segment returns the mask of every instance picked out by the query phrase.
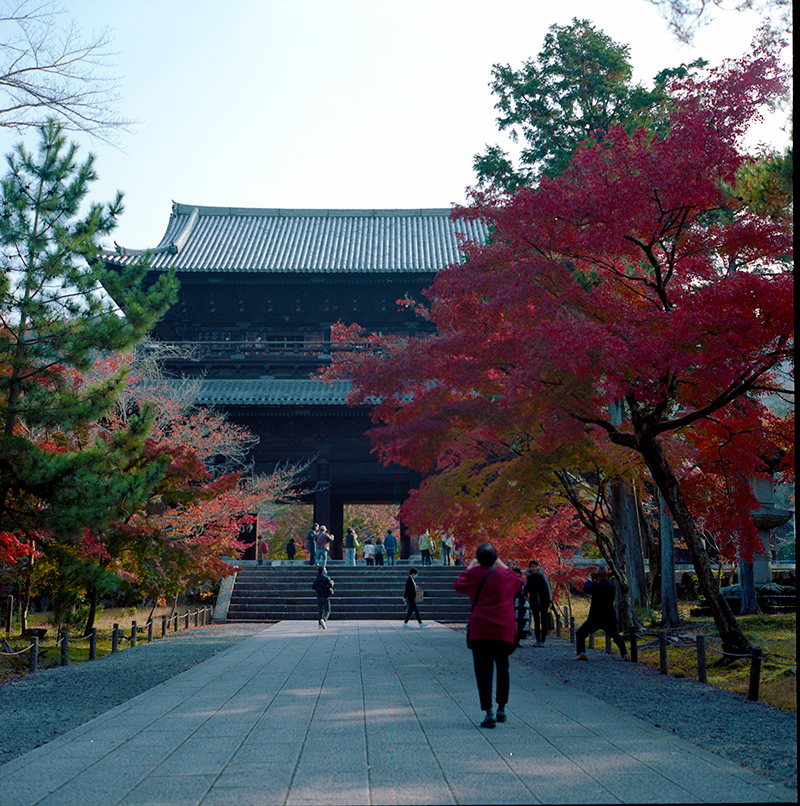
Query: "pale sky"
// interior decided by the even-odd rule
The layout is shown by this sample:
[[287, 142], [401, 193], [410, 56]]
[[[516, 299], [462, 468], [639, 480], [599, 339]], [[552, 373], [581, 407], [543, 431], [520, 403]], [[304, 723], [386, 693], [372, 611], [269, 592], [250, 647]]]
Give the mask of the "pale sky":
[[[90, 193], [94, 201], [110, 201], [118, 188], [125, 193], [126, 211], [113, 239], [129, 248], [155, 247], [166, 229], [172, 200], [188, 204], [280, 208], [443, 208], [465, 200], [465, 187], [474, 184], [472, 157], [488, 143], [509, 144], [496, 128], [494, 102], [489, 86], [493, 63], [507, 63], [517, 68], [540, 52], [548, 26], [586, 17], [617, 42], [629, 44], [636, 79], [648, 84], [657, 71], [702, 57], [713, 64], [746, 52], [759, 20], [751, 14], [723, 13], [697, 37], [693, 48], [677, 42], [653, 6], [644, 0], [490, 0], [114, 0], [71, 0], [65, 5], [86, 33], [108, 26], [113, 36], [115, 72], [122, 80], [119, 113], [140, 122], [119, 139], [124, 152], [76, 134], [73, 139], [96, 154], [99, 179]], [[21, 137], [0, 129], [0, 146], [4, 155]]]

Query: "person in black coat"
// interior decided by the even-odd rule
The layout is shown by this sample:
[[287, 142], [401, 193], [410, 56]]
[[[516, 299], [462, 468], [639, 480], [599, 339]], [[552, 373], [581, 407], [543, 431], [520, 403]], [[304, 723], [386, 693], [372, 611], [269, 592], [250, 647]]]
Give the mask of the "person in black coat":
[[615, 609], [616, 586], [608, 579], [608, 568], [600, 565], [584, 587], [584, 592], [591, 596], [591, 600], [588, 618], [576, 631], [576, 643], [577, 655], [576, 660], [584, 661], [588, 660], [585, 650], [585, 641], [587, 636], [602, 629], [616, 643], [624, 660], [628, 659], [625, 641], [618, 632]]
[[407, 606], [407, 610], [404, 622], [404, 625], [407, 626], [411, 615], [415, 614], [421, 628], [424, 626], [418, 609], [417, 600], [417, 585], [415, 579], [418, 572], [415, 568], [411, 568], [405, 584], [404, 598]]
[[334, 582], [328, 577], [326, 567], [319, 565], [317, 576], [312, 584], [312, 588], [316, 591], [318, 608], [319, 619], [318, 623], [320, 629], [326, 629], [328, 620], [330, 613], [330, 603], [329, 598], [333, 593]]

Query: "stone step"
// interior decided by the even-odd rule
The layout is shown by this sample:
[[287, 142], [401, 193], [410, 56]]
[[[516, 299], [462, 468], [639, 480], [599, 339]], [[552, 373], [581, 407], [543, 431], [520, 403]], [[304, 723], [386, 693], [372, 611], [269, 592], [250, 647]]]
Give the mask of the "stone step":
[[[226, 618], [231, 621], [317, 620], [316, 595], [310, 586], [317, 573], [313, 566], [292, 565], [248, 567], [238, 572], [234, 582]], [[367, 619], [390, 620], [403, 618], [405, 611], [402, 595], [408, 568], [400, 566], [367, 567], [329, 566], [328, 572], [337, 587], [331, 601], [334, 619]], [[418, 569], [417, 582], [421, 590], [420, 609], [424, 619], [454, 623], [463, 623], [469, 619], [469, 599], [457, 593], [453, 587], [453, 582], [463, 568], [435, 566]]]

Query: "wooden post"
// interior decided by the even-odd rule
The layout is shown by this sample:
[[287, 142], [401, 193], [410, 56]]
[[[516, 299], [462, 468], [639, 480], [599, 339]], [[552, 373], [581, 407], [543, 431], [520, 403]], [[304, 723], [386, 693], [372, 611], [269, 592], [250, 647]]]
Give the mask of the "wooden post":
[[113, 654], [117, 652], [118, 648], [119, 624], [114, 622], [112, 630], [112, 640], [111, 653]]
[[96, 660], [97, 638], [97, 629], [93, 628], [91, 632], [90, 639], [90, 645], [89, 660]]
[[565, 627], [570, 623], [569, 618], [569, 611], [567, 606], [564, 606], [562, 612], [562, 617], [563, 623]]
[[661, 674], [667, 674], [668, 669], [667, 658], [667, 645], [665, 631], [659, 631], [658, 635], [659, 655], [659, 670]]
[[137, 622], [132, 620], [131, 631], [130, 645], [135, 647], [137, 643], [138, 629]]
[[6, 622], [5, 629], [6, 635], [10, 635], [11, 627], [11, 623], [13, 615], [13, 595], [9, 594], [7, 598], [6, 611]]
[[575, 643], [576, 638], [575, 634], [576, 632], [575, 625], [575, 621], [574, 617], [570, 617], [570, 643]]
[[185, 624], [184, 629], [188, 630], [190, 625], [190, 614], [187, 610], [184, 617], [185, 621]]
[[152, 618], [149, 618], [147, 625], [148, 629], [148, 633], [147, 642], [149, 643], [153, 641], [153, 633], [154, 627]]
[[167, 615], [163, 614], [161, 617], [162, 624], [161, 625], [161, 635], [163, 639], [166, 636], [167, 630]]
[[179, 626], [179, 618], [178, 614], [175, 614], [174, 619], [174, 626], [173, 631], [177, 633]]
[[610, 636], [607, 633], [605, 636], [605, 654], [610, 655], [612, 651], [612, 644]]
[[631, 662], [638, 663], [638, 646], [637, 635], [635, 627], [631, 627], [629, 631], [630, 654], [630, 658]]
[[555, 614], [556, 628], [556, 637], [559, 638], [561, 637], [561, 616], [557, 609]]
[[35, 673], [37, 670], [39, 646], [39, 639], [38, 635], [34, 635], [31, 640], [32, 642], [30, 649], [29, 662], [29, 673]]
[[755, 646], [752, 649], [750, 676], [748, 694], [747, 699], [751, 701], [757, 701], [759, 697], [760, 676], [762, 657], [762, 648]]
[[68, 654], [68, 631], [65, 629], [61, 631], [61, 665], [64, 666], [68, 665], [69, 661]]
[[199, 611], [195, 609], [194, 616], [194, 627], [198, 627], [199, 625], [198, 626]]
[[696, 643], [698, 675], [698, 680], [703, 683], [707, 683], [706, 648], [705, 639], [704, 635], [696, 635], [695, 641]]
[[588, 637], [588, 646], [590, 649], [594, 649], [595, 641], [595, 633], [590, 633]]

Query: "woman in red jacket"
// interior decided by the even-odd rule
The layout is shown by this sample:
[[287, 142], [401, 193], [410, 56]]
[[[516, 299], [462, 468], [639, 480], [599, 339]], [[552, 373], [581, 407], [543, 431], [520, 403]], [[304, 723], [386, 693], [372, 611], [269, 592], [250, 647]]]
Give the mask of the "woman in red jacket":
[[[514, 600], [521, 590], [523, 585], [521, 577], [498, 558], [496, 548], [488, 542], [478, 546], [476, 557], [454, 582], [455, 590], [470, 596], [473, 607], [467, 630], [467, 640], [473, 652], [473, 660], [481, 708], [486, 713], [480, 727], [494, 728], [497, 722], [506, 722], [505, 708], [509, 693], [509, 656], [515, 645], [516, 627]], [[496, 720], [492, 705], [492, 693], [493, 671], [497, 666], [497, 684], [496, 693], [497, 711]]]

